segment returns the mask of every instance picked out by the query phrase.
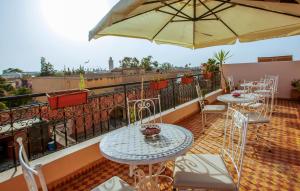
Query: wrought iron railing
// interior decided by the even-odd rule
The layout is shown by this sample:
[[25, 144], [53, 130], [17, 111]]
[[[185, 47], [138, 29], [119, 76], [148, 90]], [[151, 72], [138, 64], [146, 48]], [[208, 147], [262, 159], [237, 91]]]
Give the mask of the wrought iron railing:
[[[25, 142], [25, 148], [28, 154], [30, 160], [32, 160], [100, 135], [107, 132], [121, 127], [127, 125], [127, 112], [126, 96], [130, 99], [139, 99], [141, 90], [141, 82], [130, 83], [89, 88], [90, 92], [87, 103], [85, 104], [59, 109], [51, 110], [48, 105], [45, 93], [7, 97], [1, 97], [0, 102], [8, 101], [13, 102], [22, 99], [32, 100], [29, 104], [0, 111], [0, 172], [17, 166], [18, 162], [16, 138], [21, 136]], [[220, 73], [215, 73], [211, 79], [204, 79], [201, 74], [194, 75], [194, 81], [190, 84], [184, 84], [180, 81], [180, 77], [176, 78], [168, 78], [168, 86], [160, 90], [154, 90], [149, 87], [150, 81], [144, 81], [144, 97], [154, 97], [160, 94], [162, 111], [172, 108], [196, 98], [197, 96], [194, 84], [199, 83], [202, 88], [207, 93], [220, 88]]]

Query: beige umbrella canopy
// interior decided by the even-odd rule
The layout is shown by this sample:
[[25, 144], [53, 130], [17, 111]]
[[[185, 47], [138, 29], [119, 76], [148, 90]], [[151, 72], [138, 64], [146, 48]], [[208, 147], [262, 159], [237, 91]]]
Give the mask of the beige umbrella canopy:
[[89, 39], [96, 39], [103, 36], [111, 35], [147, 39], [159, 43], [163, 43], [174, 44], [190, 48], [197, 48], [221, 45], [231, 44], [235, 43], [238, 38], [240, 42], [247, 42], [272, 38], [291, 36], [300, 34], [300, 4], [296, 0], [291, 3], [270, 2], [249, 0], [120, 0], [109, 12], [89, 33]]

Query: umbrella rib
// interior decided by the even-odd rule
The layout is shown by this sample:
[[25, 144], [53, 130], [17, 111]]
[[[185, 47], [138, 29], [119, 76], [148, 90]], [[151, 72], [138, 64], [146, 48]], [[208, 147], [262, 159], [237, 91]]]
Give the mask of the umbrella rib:
[[248, 5], [240, 3], [233, 2], [221, 0], [217, 0], [215, 1], [223, 2], [235, 5], [243, 6], [244, 7], [251, 8], [264, 11], [269, 12], [280, 14], [293, 17], [300, 18], [300, 15], [296, 15], [289, 13], [282, 12], [268, 9], [263, 8], [250, 5]]
[[207, 5], [200, 0], [198, 1], [208, 10], [220, 21], [223, 25], [227, 28], [237, 37], [238, 37], [237, 33], [226, 24], [221, 18], [216, 15], [217, 14], [212, 11], [211, 10]]
[[[224, 5], [225, 4], [227, 3], [223, 2], [222, 3], [215, 7], [210, 10], [213, 11], [218, 8]], [[201, 18], [206, 17], [207, 14], [211, 12], [208, 10], [208, 11], [198, 17], [197, 19]]]
[[189, 4], [191, 0], [188, 0], [184, 5], [184, 6], [180, 8], [174, 16], [161, 28], [152, 38], [153, 41], [154, 39], [154, 37], [155, 39], [157, 35], [171, 22], [178, 14], [181, 10], [185, 8], [187, 4]]
[[161, 2], [162, 3], [174, 10], [178, 12], [177, 14], [180, 13], [191, 19], [193, 19], [188, 15], [186, 14], [181, 11], [183, 9], [179, 10], [177, 9], [172, 6], [170, 5], [172, 4], [168, 4], [164, 2], [162, 1], [164, 0], [160, 0]]
[[[144, 12], [140, 13], [136, 15], [134, 15], [130, 17], [117, 21], [112, 24], [118, 24], [116, 23], [122, 22], [135, 17], [142, 15], [155, 10], [160, 9], [167, 6], [168, 5], [162, 5], [164, 6], [157, 7]], [[170, 3], [170, 5], [177, 3], [182, 1], [183, 0], [180, 0]]]
[[[158, 11], [166, 14], [173, 15], [173, 16], [176, 14], [172, 13], [166, 11], [160, 10], [156, 10]], [[192, 19], [179, 15], [175, 15], [178, 17], [186, 19], [186, 21], [188, 21]]]
[[208, 17], [214, 14], [214, 13], [218, 13], [233, 7], [235, 7], [235, 5], [232, 5], [225, 7], [219, 10], [213, 12], [205, 15], [206, 16], [199, 17], [195, 20], [206, 20], [204, 18]]

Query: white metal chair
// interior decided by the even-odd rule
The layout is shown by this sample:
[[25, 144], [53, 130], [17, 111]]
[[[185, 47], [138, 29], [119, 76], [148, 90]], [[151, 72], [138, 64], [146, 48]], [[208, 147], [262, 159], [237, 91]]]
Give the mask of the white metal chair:
[[[156, 123], [162, 123], [161, 107], [160, 96], [159, 94], [158, 97], [154, 98], [148, 98], [133, 100], [129, 100], [127, 97], [127, 115], [128, 123], [129, 125], [133, 124], [133, 126], [138, 125]], [[130, 165], [129, 168], [129, 175], [131, 178], [134, 174], [134, 170], [138, 167], [134, 165]]]
[[162, 123], [161, 108], [160, 95], [157, 96], [159, 97], [153, 98], [148, 98], [133, 100], [129, 100], [127, 97], [127, 112], [128, 124], [135, 124], [135, 125], [139, 122], [140, 124], [155, 123]]
[[[260, 94], [260, 106], [259, 106], [255, 108], [250, 108], [250, 110], [247, 114], [249, 119], [249, 125], [254, 126], [255, 128], [255, 140], [252, 141], [255, 143], [260, 143], [262, 139], [263, 140], [267, 148], [271, 151], [271, 147], [270, 143], [266, 140], [260, 131], [261, 127], [266, 127], [271, 121], [273, 111], [274, 107], [274, 91], [271, 91], [269, 94], [263, 93]], [[269, 130], [265, 128], [263, 132], [269, 132]]]
[[201, 111], [202, 125], [203, 129], [203, 131], [206, 124], [206, 114], [212, 113], [216, 114], [220, 114], [227, 110], [225, 105], [207, 105], [205, 104], [205, 100], [203, 96], [203, 94], [199, 85], [200, 84], [196, 84], [196, 90]]
[[244, 89], [236, 89], [235, 86], [234, 80], [233, 76], [228, 76], [227, 79], [229, 87], [231, 93], [237, 93], [244, 94], [249, 92], [249, 90], [245, 87], [242, 88]]
[[[35, 167], [30, 166], [26, 152], [24, 148], [22, 138], [18, 136], [17, 141], [19, 145], [19, 153], [18, 153], [20, 164], [22, 168], [23, 175], [27, 185], [29, 191], [38, 191], [38, 185], [35, 178], [37, 176], [41, 186], [42, 191], [48, 191], [46, 182], [42, 170], [42, 165], [39, 164], [34, 166]], [[115, 176], [110, 179], [93, 189], [91, 190], [94, 191], [134, 191], [135, 189], [127, 184], [127, 183], [118, 177], [116, 176]]]
[[19, 154], [18, 152], [19, 160], [20, 164], [22, 169], [23, 175], [27, 185], [29, 191], [38, 191], [38, 185], [36, 181], [35, 176], [37, 176], [41, 186], [42, 190], [43, 191], [48, 191], [45, 179], [42, 171], [42, 167], [40, 164], [36, 165], [33, 167], [30, 166], [26, 152], [23, 145], [22, 138], [18, 136], [17, 141], [19, 145]]
[[[248, 121], [247, 117], [238, 111], [230, 107], [228, 108], [224, 131], [223, 145], [219, 155], [207, 154], [190, 154], [176, 158], [174, 172], [174, 189], [197, 189], [220, 190], [238, 190], [240, 182], [242, 170], [244, 153], [246, 138]], [[230, 173], [227, 169], [226, 158], [234, 168], [234, 170], [237, 175], [237, 180], [235, 183], [232, 177], [233, 173]]]

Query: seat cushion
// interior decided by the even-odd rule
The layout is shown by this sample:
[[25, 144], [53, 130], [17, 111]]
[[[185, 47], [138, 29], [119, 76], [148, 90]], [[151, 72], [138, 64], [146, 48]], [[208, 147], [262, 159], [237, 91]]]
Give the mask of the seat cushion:
[[134, 187], [130, 186], [124, 181], [118, 177], [116, 175], [105, 182], [90, 191], [134, 191]]
[[254, 112], [250, 112], [248, 113], [247, 114], [248, 118], [248, 122], [249, 124], [262, 123], [268, 123], [271, 121], [266, 117], [265, 116], [258, 114], [260, 113]]
[[256, 103], [241, 103], [240, 105], [244, 107], [247, 107], [255, 109], [258, 108], [262, 107], [263, 105], [264, 104], [258, 102]]
[[205, 105], [203, 109], [203, 111], [208, 113], [209, 112], [222, 112], [226, 110], [226, 106], [224, 105]]
[[222, 159], [219, 155], [203, 154], [191, 154], [179, 157], [175, 160], [174, 176], [174, 188], [192, 188], [194, 189], [199, 188], [206, 189], [229, 190], [235, 190], [236, 187], [231, 177], [228, 172], [224, 163]]

